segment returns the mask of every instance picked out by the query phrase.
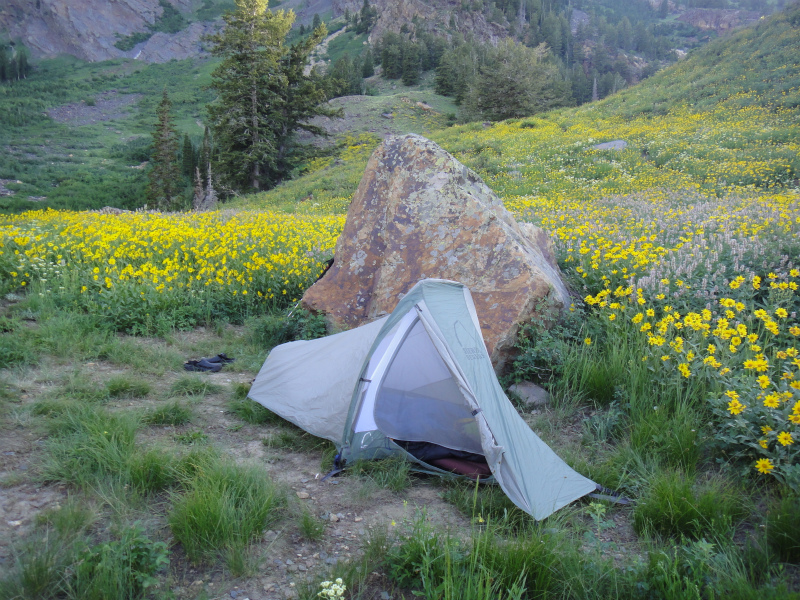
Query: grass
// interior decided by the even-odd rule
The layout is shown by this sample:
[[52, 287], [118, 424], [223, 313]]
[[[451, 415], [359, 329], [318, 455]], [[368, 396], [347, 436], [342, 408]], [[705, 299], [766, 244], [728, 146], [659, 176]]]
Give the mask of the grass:
[[230, 553], [226, 561], [230, 568], [233, 561], [238, 561], [244, 551], [269, 525], [280, 517], [286, 504], [286, 493], [265, 477], [263, 471], [254, 467], [242, 466], [220, 460], [199, 469], [186, 484], [186, 492], [175, 497], [169, 516], [169, 524], [174, 537], [182, 546], [190, 560], [194, 562], [211, 559], [225, 552]]
[[106, 383], [106, 387], [109, 395], [113, 398], [141, 398], [150, 394], [152, 388], [149, 382], [143, 379], [131, 377], [127, 375], [120, 375], [110, 378]]
[[143, 417], [143, 422], [149, 425], [158, 425], [177, 426], [189, 423], [193, 417], [193, 410], [188, 406], [176, 400], [172, 401], [146, 412]]
[[170, 387], [170, 394], [173, 396], [184, 396], [194, 398], [201, 398], [221, 391], [221, 386], [210, 382], [207, 378], [200, 375], [184, 375], [177, 379]]
[[658, 473], [649, 483], [649, 488], [638, 501], [634, 509], [633, 524], [638, 533], [651, 532], [659, 535], [699, 539], [705, 537], [727, 537], [736, 525], [747, 515], [749, 501], [743, 489], [729, 481], [718, 477], [698, 482], [679, 471], [664, 470]]

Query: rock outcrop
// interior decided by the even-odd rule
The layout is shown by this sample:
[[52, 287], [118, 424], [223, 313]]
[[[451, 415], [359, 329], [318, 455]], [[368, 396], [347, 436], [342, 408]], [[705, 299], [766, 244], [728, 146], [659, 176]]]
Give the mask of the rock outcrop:
[[[209, 25], [194, 26], [175, 34], [154, 34], [150, 40], [125, 53], [113, 45], [121, 38], [146, 31], [164, 11], [157, 0], [4, 0], [0, 9], [0, 31], [6, 30], [12, 39], [19, 40], [37, 57], [52, 57], [62, 54], [69, 54], [88, 61], [98, 61], [123, 57], [135, 58], [142, 51], [150, 62], [163, 62], [190, 57], [201, 51], [199, 43], [200, 30]], [[169, 0], [178, 10], [186, 10], [191, 7], [191, 0]]]
[[510, 354], [520, 325], [530, 320], [544, 298], [565, 306], [569, 297], [554, 259], [551, 241], [545, 232], [530, 224], [518, 225], [497, 196], [474, 173], [434, 143], [415, 134], [388, 138], [373, 154], [349, 209], [344, 230], [337, 243], [333, 267], [303, 296], [303, 305], [309, 310], [325, 313], [335, 326], [351, 328], [392, 312], [400, 298], [418, 281], [427, 278], [441, 278], [463, 282], [472, 292], [487, 349], [497, 370], [501, 370]]
[[724, 33], [736, 28], [752, 24], [760, 18], [759, 12], [751, 11], [728, 9], [700, 9], [692, 9], [684, 12], [676, 19], [692, 25], [702, 30], [713, 30], [719, 34]]

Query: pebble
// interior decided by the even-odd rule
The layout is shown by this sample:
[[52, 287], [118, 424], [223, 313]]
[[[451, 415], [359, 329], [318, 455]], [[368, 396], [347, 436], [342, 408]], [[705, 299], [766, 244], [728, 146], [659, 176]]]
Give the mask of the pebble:
[[355, 517], [354, 521], [356, 522], [360, 522], [363, 521], [363, 517]]
[[296, 492], [297, 497], [300, 499], [308, 499], [310, 496], [310, 494], [306, 492]]
[[303, 483], [304, 484], [309, 482], [309, 479], [308, 478], [304, 478], [300, 480], [302, 484]]
[[238, 595], [238, 592], [234, 591], [231, 591], [230, 593], [230, 597], [234, 599], [236, 599]]
[[387, 591], [382, 591], [380, 595], [381, 599], [382, 600], [390, 600], [391, 597]]
[[332, 522], [337, 522], [341, 519], [340, 518], [338, 515], [334, 514], [330, 514], [329, 520]]

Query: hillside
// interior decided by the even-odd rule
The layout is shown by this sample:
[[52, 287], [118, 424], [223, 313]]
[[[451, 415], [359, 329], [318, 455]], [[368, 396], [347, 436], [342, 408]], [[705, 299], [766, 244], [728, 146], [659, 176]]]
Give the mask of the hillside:
[[[495, 124], [491, 129], [477, 123], [434, 132], [431, 137], [484, 177], [497, 192], [506, 197], [595, 197], [615, 193], [630, 193], [661, 186], [691, 188], [719, 195], [734, 190], [797, 190], [800, 167], [800, 129], [796, 118], [800, 91], [798, 5], [698, 51], [686, 59], [638, 85], [597, 103], [542, 114], [528, 119]], [[308, 182], [315, 181], [315, 198], [347, 198], [355, 191], [356, 178], [346, 178], [350, 183], [329, 189], [312, 174], [259, 196], [259, 201], [283, 205], [308, 196]], [[354, 173], [363, 168], [365, 160], [356, 164], [326, 167], [324, 181], [340, 181], [336, 174], [350, 168]], [[618, 152], [593, 150], [593, 145], [616, 139], [625, 140], [629, 148]]]

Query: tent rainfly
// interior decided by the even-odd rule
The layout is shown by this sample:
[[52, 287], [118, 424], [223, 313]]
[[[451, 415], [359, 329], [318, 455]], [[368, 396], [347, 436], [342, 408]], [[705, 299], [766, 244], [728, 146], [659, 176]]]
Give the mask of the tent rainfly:
[[415, 462], [418, 469], [436, 473], [453, 472], [498, 483], [514, 504], [540, 521], [567, 504], [600, 488], [593, 482], [574, 471], [543, 442], [520, 417], [498, 383], [483, 341], [472, 297], [464, 285], [446, 280], [429, 279], [419, 282], [400, 301], [392, 314], [369, 324], [322, 339], [286, 343], [273, 349], [251, 387], [250, 398], [310, 433], [336, 443], [341, 465], [359, 459], [377, 459], [399, 454]]

